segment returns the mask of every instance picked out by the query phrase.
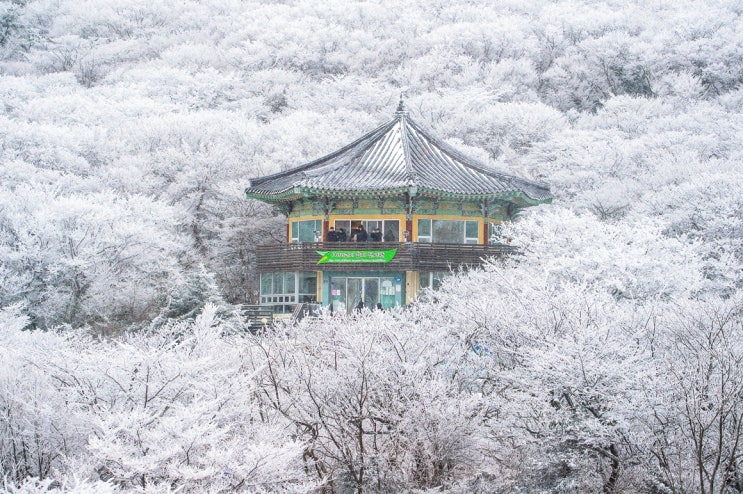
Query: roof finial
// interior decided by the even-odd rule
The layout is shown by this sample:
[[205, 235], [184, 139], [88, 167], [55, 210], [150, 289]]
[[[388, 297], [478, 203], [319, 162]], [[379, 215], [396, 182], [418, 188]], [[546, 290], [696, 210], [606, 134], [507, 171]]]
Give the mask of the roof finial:
[[405, 106], [404, 100], [404, 96], [405, 92], [401, 90], [400, 96], [400, 100], [396, 111], [396, 115], [407, 115], [408, 111]]

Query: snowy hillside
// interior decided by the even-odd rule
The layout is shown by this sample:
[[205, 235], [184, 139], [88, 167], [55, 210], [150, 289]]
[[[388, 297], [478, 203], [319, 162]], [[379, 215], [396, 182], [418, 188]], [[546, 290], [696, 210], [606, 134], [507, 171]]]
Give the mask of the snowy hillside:
[[[739, 1], [345, 1], [5, 0], [0, 3], [0, 465], [8, 490], [90, 492], [556, 492], [743, 493], [743, 320], [743, 11]], [[244, 335], [230, 308], [257, 300], [254, 245], [284, 238], [283, 219], [242, 195], [248, 179], [304, 163], [349, 142], [391, 118], [402, 92], [413, 117], [447, 143], [499, 170], [550, 183], [555, 202], [527, 211], [507, 232], [524, 252], [519, 260], [450, 279], [439, 293], [402, 313], [367, 313], [354, 320], [324, 320], [256, 338]]]

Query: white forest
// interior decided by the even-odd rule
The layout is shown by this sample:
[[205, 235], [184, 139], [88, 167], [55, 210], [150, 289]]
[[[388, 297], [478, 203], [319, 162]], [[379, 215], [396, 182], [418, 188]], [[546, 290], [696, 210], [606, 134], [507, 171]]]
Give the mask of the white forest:
[[[281, 1], [1, 0], [0, 16], [0, 486], [10, 493], [382, 493], [562, 493], [733, 494], [743, 491], [743, 8], [738, 0], [527, 0]], [[521, 254], [448, 277], [441, 288], [402, 311], [364, 311], [351, 317], [326, 317], [250, 334], [237, 308], [258, 298], [254, 246], [285, 241], [285, 218], [243, 195], [249, 179], [299, 165], [337, 149], [391, 118], [401, 94], [412, 117], [445, 142], [494, 169], [550, 184], [553, 203], [527, 209], [504, 231]]]

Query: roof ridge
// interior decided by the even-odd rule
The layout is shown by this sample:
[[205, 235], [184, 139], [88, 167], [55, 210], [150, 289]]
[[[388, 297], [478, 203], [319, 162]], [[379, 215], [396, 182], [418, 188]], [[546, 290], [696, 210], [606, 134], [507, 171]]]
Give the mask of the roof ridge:
[[408, 118], [409, 118], [401, 100], [400, 104], [403, 110], [398, 109], [397, 116], [400, 126], [400, 137], [403, 154], [403, 159], [405, 167], [405, 172], [409, 187], [410, 186], [417, 185], [417, 181], [418, 177], [413, 165], [413, 162], [411, 156], [408, 132], [406, 127]]

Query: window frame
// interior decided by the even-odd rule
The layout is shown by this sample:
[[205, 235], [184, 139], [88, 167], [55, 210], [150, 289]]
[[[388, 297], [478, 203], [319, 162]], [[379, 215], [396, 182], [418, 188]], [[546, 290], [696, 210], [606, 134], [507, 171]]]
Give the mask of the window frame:
[[[339, 231], [341, 227], [345, 229], [349, 241], [352, 241], [351, 236], [353, 229], [362, 223], [368, 235], [370, 235], [374, 227], [369, 224], [381, 224], [382, 242], [385, 242], [384, 237], [387, 228], [393, 223], [397, 225], [393, 228], [395, 236], [395, 239], [387, 242], [400, 242], [400, 219], [394, 218], [373, 218], [338, 219], [334, 219], [332, 225], [335, 229], [335, 231]], [[372, 242], [370, 238], [366, 241]]]
[[[317, 242], [321, 241], [323, 225], [323, 219], [299, 219], [291, 222], [290, 235], [289, 242]], [[307, 224], [311, 222], [313, 222], [312, 229], [312, 240], [303, 240], [306, 236], [306, 228], [301, 227], [303, 223]], [[320, 232], [317, 234], [314, 232]]]
[[[434, 226], [434, 222], [457, 222], [462, 223], [462, 237], [459, 242], [454, 242], [457, 244], [466, 245], [479, 244], [479, 240], [480, 222], [476, 220], [462, 219], [418, 218], [417, 229], [417, 241], [423, 243], [453, 243], [451, 242], [443, 242], [437, 241], [435, 237], [436, 230]], [[468, 229], [474, 230], [476, 236], [469, 235]], [[422, 230], [428, 234], [421, 235]], [[427, 227], [422, 227], [427, 224]]]
[[[260, 296], [259, 301], [260, 305], [273, 306], [275, 313], [288, 313], [292, 311], [294, 305], [303, 302], [314, 302], [317, 297], [317, 273], [313, 271], [292, 271], [280, 272], [275, 272], [260, 273]], [[307, 283], [306, 280], [314, 278], [314, 290], [312, 292], [301, 290], [302, 284], [300, 280], [305, 280], [305, 285], [312, 288], [312, 283]], [[281, 291], [277, 290], [279, 279], [281, 283]]]

